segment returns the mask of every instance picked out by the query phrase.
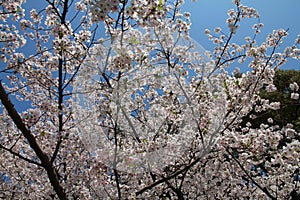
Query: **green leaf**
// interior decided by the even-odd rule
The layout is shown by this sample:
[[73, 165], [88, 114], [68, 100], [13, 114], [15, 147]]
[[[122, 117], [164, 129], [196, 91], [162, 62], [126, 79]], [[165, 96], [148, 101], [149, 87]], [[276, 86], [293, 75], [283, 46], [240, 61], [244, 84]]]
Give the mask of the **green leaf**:
[[16, 12], [21, 13], [22, 11], [21, 7], [19, 6], [18, 5]]
[[160, 11], [163, 10], [163, 0], [159, 0], [158, 7], [159, 12]]
[[129, 42], [132, 44], [136, 45], [140, 44], [140, 40], [139, 42], [136, 37], [133, 37]]

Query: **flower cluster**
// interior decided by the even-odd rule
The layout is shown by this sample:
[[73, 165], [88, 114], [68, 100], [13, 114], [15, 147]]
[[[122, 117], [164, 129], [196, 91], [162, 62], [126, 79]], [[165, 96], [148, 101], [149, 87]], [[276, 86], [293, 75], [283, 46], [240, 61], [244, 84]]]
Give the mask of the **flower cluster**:
[[156, 26], [161, 23], [161, 19], [162, 21], [166, 16], [166, 12], [167, 10], [165, 1], [149, 0], [151, 1], [137, 0], [133, 0], [135, 1], [131, 1], [131, 6], [126, 9], [126, 14], [132, 18], [132, 19], [136, 20], [139, 25], [143, 27], [148, 26]]
[[292, 92], [291, 94], [291, 98], [296, 100], [299, 99], [299, 93], [296, 92], [299, 90], [299, 87], [297, 83], [295, 82], [294, 82], [289, 85], [291, 86], [289, 86]]
[[35, 109], [31, 109], [27, 111], [28, 112], [23, 113], [23, 122], [29, 127], [33, 126], [36, 122], [37, 123], [39, 118], [41, 114], [40, 114], [39, 110]]
[[13, 16], [11, 19], [14, 21], [18, 20], [24, 16], [24, 9], [20, 6], [27, 1], [25, 0], [13, 0], [9, 1], [1, 1], [1, 5], [0, 5], [2, 9], [1, 8], [0, 15], [0, 20], [2, 21], [6, 21], [9, 17]]
[[[104, 20], [109, 12], [116, 12], [118, 9], [119, 0], [92, 0], [88, 3], [90, 3], [90, 14], [93, 22], [96, 23]], [[78, 6], [81, 8], [79, 9], [83, 9], [83, 7], [82, 5], [80, 6], [77, 3], [77, 8]]]
[[112, 62], [114, 66], [114, 68], [115, 70], [122, 71], [130, 69], [132, 62], [132, 61], [131, 57], [127, 54], [122, 54], [118, 56], [114, 57]]
[[26, 43], [24, 36], [20, 35], [19, 31], [14, 24], [10, 26], [5, 24], [1, 24], [0, 27], [0, 32], [1, 50], [0, 48], [1, 56], [1, 60], [5, 62], [8, 60], [9, 56], [14, 56], [11, 54], [15, 53], [15, 50], [25, 45]]

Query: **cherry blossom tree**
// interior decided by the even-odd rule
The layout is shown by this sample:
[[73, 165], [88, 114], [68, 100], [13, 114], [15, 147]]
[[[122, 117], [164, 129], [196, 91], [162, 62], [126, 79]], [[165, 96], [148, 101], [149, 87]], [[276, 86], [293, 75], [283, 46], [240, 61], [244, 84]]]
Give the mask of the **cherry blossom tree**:
[[[190, 13], [181, 13], [182, 0], [167, 1], [163, 0], [115, 0], [44, 0], [40, 8], [23, 9], [24, 4], [31, 4], [30, 0], [0, 1], [1, 30], [0, 106], [0, 150], [2, 158], [0, 162], [0, 194], [2, 198], [21, 199], [223, 199], [245, 198], [258, 199], [297, 199], [299, 195], [299, 134], [290, 123], [280, 127], [273, 122], [272, 118], [261, 122], [259, 128], [243, 121], [244, 117], [251, 113], [280, 108], [280, 104], [261, 97], [260, 92], [263, 87], [268, 93], [276, 90], [273, 80], [276, 70], [290, 58], [299, 59], [299, 48], [300, 38], [296, 38], [295, 43], [280, 53], [278, 48], [288, 34], [288, 30], [274, 30], [260, 45], [255, 41], [263, 27], [256, 10], [244, 5], [238, 0], [233, 0], [233, 9], [228, 11], [228, 32], [218, 28], [204, 31], [215, 46], [214, 52], [207, 52], [189, 36]], [[232, 42], [242, 21], [248, 18], [257, 18], [257, 24], [253, 25], [253, 34], [240, 44]], [[299, 85], [293, 81], [290, 85], [291, 98], [299, 103]], [[232, 66], [248, 67], [245, 73], [238, 69], [232, 70]], [[106, 34], [101, 34], [103, 27]]]

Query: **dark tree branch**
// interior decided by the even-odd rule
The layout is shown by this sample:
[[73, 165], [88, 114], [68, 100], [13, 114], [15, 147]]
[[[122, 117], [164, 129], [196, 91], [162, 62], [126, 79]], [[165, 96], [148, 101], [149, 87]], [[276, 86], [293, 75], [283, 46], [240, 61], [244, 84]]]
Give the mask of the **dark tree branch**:
[[41, 166], [46, 170], [50, 182], [59, 198], [59, 199], [63, 200], [67, 199], [66, 194], [63, 188], [60, 184], [57, 174], [54, 169], [47, 154], [43, 151], [37, 142], [34, 136], [31, 132], [26, 126], [23, 122], [22, 119], [14, 107], [9, 98], [3, 87], [2, 83], [0, 81], [0, 98], [2, 103], [16, 126], [21, 132], [26, 139], [27, 139], [30, 146], [36, 154], [38, 158], [39, 158], [41, 162]]
[[[116, 159], [114, 162], [114, 167], [113, 172], [114, 170], [116, 184], [117, 188], [118, 196], [118, 200], [121, 200], [121, 192], [120, 183], [119, 176], [118, 172], [116, 168]], [[115, 145], [115, 148], [119, 147], [118, 146], [118, 141], [117, 136], [119, 135], [117, 135], [119, 131], [118, 130], [118, 126], [117, 121], [114, 127], [114, 133], [115, 143], [114, 141]], [[115, 156], [115, 160], [117, 155], [117, 153], [118, 152], [114, 152], [116, 153]]]
[[[212, 70], [208, 76], [208, 79], [220, 66], [222, 65], [226, 63], [222, 63], [221, 62], [221, 60], [223, 56], [226, 51], [227, 47], [228, 47], [230, 42], [232, 38], [235, 33], [234, 31], [231, 31], [229, 36], [224, 46], [219, 58], [218, 59], [216, 65], [215, 63], [215, 68]], [[241, 12], [238, 7], [239, 6], [239, 2], [237, 5], [238, 11], [237, 16], [232, 26], [235, 27], [240, 20], [240, 18]], [[220, 65], [220, 63], [222, 64]]]
[[121, 197], [121, 191], [120, 184], [119, 175], [117, 169], [113, 169], [115, 176], [116, 183], [117, 187], [118, 196], [118, 200], [119, 200], [123, 199]]
[[164, 177], [161, 179], [151, 184], [136, 192], [136, 194], [137, 196], [143, 193], [148, 190], [149, 190], [158, 185], [172, 179], [185, 172], [192, 168], [193, 166], [199, 162], [201, 158], [199, 157], [197, 158], [192, 162], [186, 166], [182, 169], [175, 172], [169, 176], [168, 177]]
[[181, 190], [181, 188], [176, 188], [167, 180], [165, 181], [169, 188], [171, 188], [176, 195], [177, 195], [177, 199], [180, 200], [184, 200], [184, 195]]
[[[60, 53], [60, 57], [58, 63], [58, 108], [59, 112], [58, 117], [59, 124], [58, 125], [58, 134], [59, 134], [55, 149], [50, 161], [51, 163], [52, 164], [57, 156], [57, 155], [59, 152], [60, 146], [63, 141], [63, 137], [62, 135], [64, 122], [63, 124], [63, 101], [64, 93], [63, 95], [64, 88], [63, 84], [65, 79], [63, 77], [63, 69], [64, 61], [62, 57], [63, 57], [63, 50], [61, 50]], [[66, 22], [66, 17], [68, 10], [68, 0], [65, 0], [64, 2], [63, 11], [61, 17], [61, 24], [65, 24]], [[62, 38], [61, 35], [60, 38]]]
[[253, 178], [247, 171], [244, 167], [239, 161], [233, 154], [233, 153], [230, 152], [228, 148], [225, 150], [230, 154], [233, 159], [238, 165], [245, 174], [252, 182], [252, 183], [265, 193], [270, 199], [274, 200], [278, 199], [276, 198], [270, 193], [266, 187], [263, 187], [256, 182]]
[[28, 162], [36, 165], [41, 167], [42, 165], [39, 163], [35, 161], [25, 157], [18, 153], [14, 151], [10, 148], [6, 148], [6, 147], [0, 144], [0, 148], [5, 149], [3, 150], [7, 151], [13, 155], [16, 156], [21, 159]]

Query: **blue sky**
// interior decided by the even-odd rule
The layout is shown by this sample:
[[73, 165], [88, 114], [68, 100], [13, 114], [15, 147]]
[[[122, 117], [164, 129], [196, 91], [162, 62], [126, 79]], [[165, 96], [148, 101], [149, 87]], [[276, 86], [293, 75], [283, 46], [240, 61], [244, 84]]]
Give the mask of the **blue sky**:
[[[300, 0], [241, 0], [242, 4], [247, 6], [256, 8], [260, 15], [260, 22], [265, 25], [260, 34], [257, 38], [258, 42], [264, 41], [267, 35], [276, 29], [282, 28], [285, 29], [289, 29], [289, 36], [282, 45], [282, 49], [287, 46], [293, 44], [295, 39], [300, 32]], [[227, 10], [234, 8], [231, 0], [199, 0], [196, 2], [192, 2], [192, 0], [185, 0], [185, 4], [182, 9], [191, 13], [192, 27], [190, 33], [191, 37], [201, 44], [206, 50], [212, 50], [214, 46], [204, 33], [205, 28], [212, 30], [216, 27], [221, 27], [224, 32], [227, 33], [227, 27], [226, 23], [227, 15]], [[241, 37], [236, 37], [236, 41], [242, 41], [244, 37], [250, 33], [252, 34], [252, 25], [258, 21], [255, 19], [247, 19], [241, 24], [241, 28], [238, 33]], [[287, 63], [282, 69], [296, 69], [300, 70], [300, 62], [293, 60]]]
[[[257, 37], [258, 43], [260, 43], [265, 40], [266, 36], [274, 30], [280, 28], [289, 29], [289, 34], [281, 48], [282, 52], [285, 47], [293, 44], [295, 39], [300, 32], [300, 0], [241, 0], [241, 3], [250, 7], [256, 8], [260, 14], [260, 21], [265, 25], [260, 35]], [[226, 22], [228, 9], [235, 8], [231, 0], [199, 0], [196, 2], [192, 2], [192, 0], [185, 0], [185, 3], [181, 11], [187, 11], [191, 13], [192, 27], [190, 33], [191, 37], [203, 46], [206, 50], [213, 50], [214, 46], [204, 33], [205, 28], [212, 30], [216, 27], [221, 27], [224, 32], [228, 33]], [[257, 23], [257, 19], [246, 19], [241, 25], [237, 35], [234, 39], [237, 43], [243, 42], [245, 36], [249, 34], [253, 35], [252, 24]], [[300, 69], [300, 61], [290, 60], [282, 69]], [[32, 7], [31, 3], [35, 1], [37, 8], [46, 2], [39, 0], [37, 4], [37, 0], [27, 0], [27, 4], [25, 4], [25, 8]]]
[[[297, 35], [300, 34], [300, 0], [242, 0], [242, 4], [256, 8], [259, 12], [261, 17], [261, 21], [265, 26], [258, 38], [259, 42], [264, 41], [267, 35], [275, 29], [283, 28], [285, 29], [289, 28], [289, 36], [285, 40], [285, 42], [282, 46], [283, 48], [288, 45], [292, 45]], [[207, 50], [211, 50], [215, 47], [203, 32], [207, 28], [212, 30], [216, 27], [221, 27], [225, 33], [228, 27], [225, 22], [227, 18], [227, 10], [233, 8], [232, 0], [199, 0], [196, 2], [192, 2], [192, 0], [185, 0], [186, 2], [182, 9], [191, 13], [192, 27], [190, 33], [191, 36]], [[257, 20], [246, 20], [242, 25], [239, 34], [245, 36], [252, 30], [251, 28], [253, 23], [257, 23]], [[24, 7], [27, 8], [32, 8], [32, 3], [35, 3], [34, 7], [37, 9], [45, 3], [45, 0], [28, 0]], [[300, 61], [292, 60], [282, 67], [284, 69], [296, 69], [300, 70]], [[31, 47], [33, 44], [29, 44], [24, 47], [29, 54]], [[244, 37], [237, 37], [236, 41], [242, 41]], [[5, 66], [0, 65], [0, 69]]]

